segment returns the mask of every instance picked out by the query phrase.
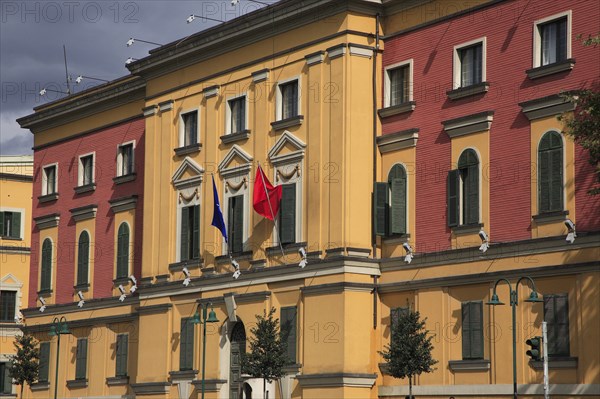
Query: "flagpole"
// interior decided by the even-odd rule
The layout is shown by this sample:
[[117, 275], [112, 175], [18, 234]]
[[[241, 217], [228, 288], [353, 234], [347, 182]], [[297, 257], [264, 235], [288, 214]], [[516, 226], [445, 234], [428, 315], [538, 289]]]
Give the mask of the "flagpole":
[[266, 193], [270, 211], [273, 218], [275, 228], [278, 240], [278, 243], [281, 251], [282, 257], [285, 257], [284, 253], [277, 225], [277, 221], [275, 219], [270, 201], [269, 192], [268, 188], [266, 187], [266, 183], [264, 179], [264, 171], [260, 167], [260, 163], [258, 163], [258, 166], [260, 170], [261, 178]]

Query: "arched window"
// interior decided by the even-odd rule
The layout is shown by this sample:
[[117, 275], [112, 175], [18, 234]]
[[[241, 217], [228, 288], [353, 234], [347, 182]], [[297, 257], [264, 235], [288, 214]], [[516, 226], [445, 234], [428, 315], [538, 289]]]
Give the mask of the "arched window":
[[51, 290], [52, 270], [52, 242], [50, 238], [46, 238], [43, 243], [42, 247], [41, 266], [41, 275], [40, 290]]
[[117, 269], [116, 278], [124, 278], [128, 277], [129, 269], [129, 235], [130, 237], [129, 225], [123, 221], [119, 227], [118, 231], [117, 250]]
[[539, 213], [558, 211], [563, 210], [563, 147], [560, 133], [551, 131], [544, 134], [539, 144], [538, 151], [538, 199]]
[[389, 235], [398, 234], [402, 234], [406, 233], [406, 213], [407, 181], [406, 170], [402, 165], [396, 164], [391, 169], [388, 175], [388, 184], [390, 192]]
[[88, 284], [89, 268], [89, 261], [90, 239], [89, 235], [85, 230], [79, 235], [78, 246], [78, 252], [77, 275], [77, 285], [84, 285]]
[[452, 227], [460, 225], [479, 224], [479, 161], [476, 152], [472, 149], [466, 149], [460, 156], [458, 162], [458, 169], [449, 172], [448, 185], [448, 225]]

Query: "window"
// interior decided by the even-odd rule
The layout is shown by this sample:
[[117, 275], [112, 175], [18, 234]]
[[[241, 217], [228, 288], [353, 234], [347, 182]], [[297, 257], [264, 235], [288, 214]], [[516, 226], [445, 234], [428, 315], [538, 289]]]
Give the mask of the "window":
[[82, 156], [79, 159], [79, 186], [84, 186], [93, 184], [94, 180], [94, 154]]
[[535, 22], [533, 32], [533, 68], [559, 63], [568, 59], [571, 57], [571, 33], [572, 13], [569, 9], [568, 11], [550, 16]]
[[88, 338], [81, 338], [77, 340], [76, 357], [76, 370], [75, 379], [79, 380], [81, 379], [85, 379], [87, 374], [87, 362], [88, 342]]
[[484, 354], [483, 343], [483, 302], [481, 301], [462, 302], [462, 354], [463, 360], [474, 359], [483, 359]]
[[9, 371], [11, 364], [10, 362], [0, 362], [0, 394], [12, 394], [12, 379], [9, 375]]
[[229, 253], [239, 253], [243, 251], [243, 245], [244, 237], [243, 239], [244, 211], [244, 195], [239, 195], [235, 196], [229, 197], [228, 206], [228, 235]]
[[412, 101], [412, 60], [409, 61], [393, 65], [386, 68], [385, 80], [386, 92], [385, 92], [384, 107], [390, 107], [395, 106]]
[[16, 291], [0, 291], [0, 322], [14, 322], [16, 305]]
[[558, 211], [563, 210], [563, 152], [562, 139], [559, 133], [552, 131], [544, 134], [540, 141], [538, 149], [538, 199], [539, 213]]
[[398, 324], [401, 317], [405, 317], [407, 316], [409, 312], [409, 308], [407, 307], [399, 307], [397, 308], [392, 308], [390, 311], [390, 323], [391, 335], [392, 333], [392, 336], [396, 329]]
[[187, 113], [181, 114], [181, 118], [180, 122], [181, 126], [180, 131], [180, 146], [183, 147], [193, 145], [198, 143], [198, 111], [193, 111]]
[[486, 78], [486, 38], [480, 38], [454, 47], [454, 55], [453, 76], [454, 74], [453, 84], [455, 89], [475, 85], [484, 82]]
[[79, 235], [78, 248], [77, 277], [77, 285], [84, 285], [88, 284], [89, 266], [90, 239], [89, 235], [85, 230]]
[[38, 382], [49, 382], [49, 372], [50, 342], [41, 342], [40, 344], [39, 365]]
[[124, 377], [128, 374], [127, 370], [128, 354], [128, 334], [118, 334], [116, 341], [116, 368], [115, 375], [118, 377]]
[[280, 319], [281, 319], [281, 337], [282, 341], [286, 342], [287, 346], [287, 354], [290, 363], [296, 363], [297, 330], [297, 309], [296, 305], [291, 307], [282, 307]]
[[181, 224], [180, 247], [180, 261], [184, 261], [194, 259], [199, 259], [200, 255], [200, 205], [197, 205], [190, 206], [181, 208]]
[[128, 223], [123, 222], [119, 227], [118, 231], [117, 242], [117, 267], [116, 278], [127, 278], [129, 274], [129, 259], [130, 239], [129, 241], [130, 231]]
[[279, 213], [279, 230], [282, 244], [296, 243], [296, 198], [297, 192], [295, 183], [282, 185], [282, 194]]
[[397, 164], [392, 167], [388, 175], [388, 183], [376, 183], [375, 191], [375, 222], [377, 235], [388, 236], [399, 234], [405, 234], [407, 231], [407, 176], [405, 168], [401, 165]]
[[43, 242], [42, 248], [41, 267], [40, 290], [45, 291], [51, 290], [52, 272], [52, 255], [53, 250], [52, 246], [52, 242], [50, 238], [46, 238]]
[[544, 304], [544, 319], [547, 323], [548, 347], [548, 354], [550, 357], [563, 356], [569, 356], [570, 352], [569, 325], [568, 294], [550, 294], [543, 296]]
[[21, 229], [21, 212], [15, 211], [4, 211], [0, 213], [0, 237], [5, 238], [9, 238], [18, 239], [22, 238]]
[[134, 143], [126, 143], [128, 144], [123, 144], [118, 147], [117, 164], [117, 176], [126, 176], [132, 174], [134, 171]]
[[276, 119], [279, 120], [294, 118], [300, 115], [300, 86], [298, 78], [294, 78], [279, 83], [277, 86], [276, 99]]
[[228, 100], [229, 121], [228, 122], [228, 134], [233, 134], [243, 132], [246, 128], [246, 95], [232, 99]]
[[47, 166], [43, 168], [42, 187], [42, 195], [49, 195], [57, 193], [57, 165], [55, 164], [53, 165]]
[[447, 203], [448, 213], [448, 225], [452, 227], [479, 223], [479, 163], [477, 155], [473, 149], [467, 149], [461, 155], [458, 162], [458, 169], [450, 171], [448, 175]]
[[195, 324], [192, 323], [192, 318], [181, 318], [180, 347], [180, 369], [181, 371], [193, 369], [194, 347], [194, 340]]

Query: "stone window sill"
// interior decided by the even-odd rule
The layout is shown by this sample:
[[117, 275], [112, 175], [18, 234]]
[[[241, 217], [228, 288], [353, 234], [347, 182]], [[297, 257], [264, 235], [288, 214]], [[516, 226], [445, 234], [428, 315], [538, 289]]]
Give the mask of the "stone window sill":
[[416, 105], [416, 101], [409, 101], [401, 104], [384, 108], [378, 110], [378, 113], [381, 118], [385, 118], [391, 116], [410, 112], [414, 111]]
[[88, 379], [77, 379], [73, 380], [70, 380], [66, 381], [66, 384], [68, 388], [86, 388], [88, 385]]
[[251, 131], [247, 129], [242, 131], [221, 136], [220, 139], [223, 144], [229, 144], [235, 142], [246, 140], [250, 137], [250, 135]]
[[127, 376], [119, 376], [115, 377], [107, 377], [106, 379], [106, 383], [108, 386], [112, 386], [127, 385], [129, 382], [129, 377]]
[[93, 191], [95, 191], [96, 187], [96, 184], [94, 183], [90, 183], [92, 184], [88, 184], [80, 186], [75, 187], [74, 190], [76, 193], [77, 194], [81, 194]]
[[[245, 251], [241, 252], [233, 253], [232, 256], [236, 261], [243, 261], [252, 259], [252, 251]], [[222, 256], [217, 256], [215, 259], [215, 263], [219, 265], [226, 264], [230, 263], [230, 259], [229, 255], [220, 255]]]
[[59, 198], [59, 194], [57, 193], [51, 193], [53, 194], [41, 195], [43, 196], [38, 196], [38, 200], [40, 203], [44, 203], [48, 202], [55, 201]]
[[189, 269], [194, 269], [201, 268], [203, 265], [204, 261], [201, 257], [200, 259], [195, 259], [177, 262], [169, 265], [169, 271], [172, 272], [182, 271], [185, 266]]
[[474, 223], [476, 224], [458, 225], [460, 226], [451, 227], [452, 232], [456, 235], [466, 235], [470, 234], [477, 233], [484, 227], [484, 223]]
[[52, 295], [53, 291], [52, 289], [43, 289], [38, 291], [38, 296], [45, 295], [43, 296], [48, 296]]
[[123, 284], [128, 284], [129, 282], [129, 277], [118, 277], [113, 280], [113, 283], [115, 287], [118, 287], [118, 285]]
[[[282, 244], [284, 254], [289, 254], [297, 252], [300, 247], [306, 247], [307, 243], [305, 242], [298, 243], [294, 243]], [[281, 250], [279, 245], [267, 247], [265, 251], [267, 256], [274, 256], [281, 255]]]
[[451, 100], [455, 100], [484, 93], [486, 93], [489, 89], [489, 82], [480, 82], [482, 83], [475, 84], [468, 86], [464, 87], [460, 87], [456, 89], [447, 91], [446, 93], [448, 98]]
[[279, 130], [295, 126], [300, 125], [303, 123], [304, 117], [303, 115], [299, 115], [297, 116], [280, 120], [279, 121], [271, 122], [271, 125], [274, 130]]
[[86, 292], [89, 291], [90, 285], [89, 283], [84, 283], [86, 284], [79, 284], [74, 286], [74, 289], [78, 291]]
[[23, 241], [23, 239], [19, 237], [12, 237], [4, 236], [0, 236], [1, 239], [5, 241]]
[[575, 59], [570, 58], [563, 61], [547, 65], [541, 66], [526, 70], [526, 73], [529, 79], [535, 79], [558, 73], [572, 70], [575, 64]]
[[174, 151], [177, 156], [181, 156], [190, 154], [198, 152], [201, 150], [202, 146], [200, 143], [195, 143], [197, 144], [193, 144], [177, 148], [174, 149]]
[[128, 182], [133, 181], [136, 179], [136, 173], [130, 173], [130, 174], [119, 176], [113, 178], [113, 182], [118, 185], [121, 184]]
[[474, 360], [452, 360], [447, 363], [451, 371], [486, 371], [490, 369], [490, 360], [484, 359], [478, 359]]
[[[555, 357], [557, 358], [550, 357], [548, 360], [548, 369], [577, 369], [578, 365], [578, 357]], [[529, 363], [532, 368], [536, 370], [543, 370], [543, 361], [530, 361]]]
[[562, 211], [547, 212], [536, 215], [533, 215], [532, 218], [537, 224], [544, 224], [556, 222], [564, 222], [569, 212], [567, 209]]
[[31, 385], [30, 387], [32, 391], [36, 391], [49, 390], [49, 387], [50, 385], [48, 381], [40, 381]]
[[406, 233], [407, 234], [398, 234], [382, 237], [382, 243], [386, 245], [395, 245], [402, 244], [408, 242], [410, 238], [410, 234]]

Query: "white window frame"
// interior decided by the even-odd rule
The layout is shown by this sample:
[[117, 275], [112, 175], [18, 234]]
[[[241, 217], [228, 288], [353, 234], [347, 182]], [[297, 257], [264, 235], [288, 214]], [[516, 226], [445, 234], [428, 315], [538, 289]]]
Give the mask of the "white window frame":
[[[250, 196], [249, 185], [249, 175], [245, 174], [224, 178], [224, 188], [223, 203], [221, 203], [221, 208], [223, 213], [224, 221], [228, 234], [228, 238], [230, 238], [230, 234], [228, 221], [229, 213], [229, 198], [241, 195], [243, 195], [243, 210], [244, 216], [243, 221], [243, 251], [247, 250], [248, 241], [249, 233], [248, 235], [249, 221], [249, 200]], [[228, 181], [234, 181], [236, 185], [243, 181], [245, 177], [246, 181], [236, 190], [227, 184]], [[222, 251], [222, 255], [228, 255], [228, 244], [223, 239]]]
[[78, 156], [78, 187], [84, 186], [83, 182], [84, 178], [84, 170], [83, 166], [82, 159], [83, 158], [91, 156], [92, 158], [92, 181], [88, 184], [94, 184], [95, 182], [95, 167], [96, 163], [95, 158], [96, 158], [95, 154], [97, 154], [95, 152], [92, 152], [84, 154]]
[[[20, 213], [21, 215], [21, 223], [20, 227], [19, 238], [17, 239], [23, 240], [24, 238], [25, 220], [24, 222], [25, 209], [23, 208], [0, 207], [0, 212], [5, 212]], [[15, 240], [18, 238], [11, 238], [9, 239]], [[6, 239], [8, 237], [3, 236], [3, 239]], [[1, 231], [0, 234], [2, 233]]]
[[[304, 165], [302, 159], [301, 161], [277, 165], [274, 169], [273, 181], [275, 185], [296, 184], [296, 219], [295, 223], [296, 231], [296, 243], [303, 242], [302, 230], [303, 212], [302, 179]], [[294, 168], [299, 164], [300, 172], [295, 174], [286, 180], [282, 174], [279, 181], [277, 180], [278, 174], [278, 169], [289, 173], [289, 168]], [[274, 245], [279, 245], [279, 237], [277, 233], [278, 231], [274, 226], [273, 231]], [[277, 228], [279, 228], [279, 221], [277, 221]], [[275, 216], [279, 220], [279, 214]]]
[[286, 79], [278, 81], [276, 85], [276, 121], [282, 120], [283, 109], [282, 108], [282, 97], [281, 86], [293, 81], [297, 81], [298, 87], [298, 95], [297, 99], [298, 109], [297, 114], [302, 116], [302, 106], [301, 102], [302, 96], [302, 87], [301, 74], [293, 77]]
[[386, 108], [391, 106], [391, 81], [389, 72], [398, 68], [403, 67], [407, 65], [409, 66], [409, 95], [408, 102], [413, 101], [414, 83], [413, 84], [414, 59], [409, 59], [404, 61], [390, 65], [385, 67], [384, 80], [384, 107]]
[[[15, 292], [15, 316], [20, 315], [21, 304], [22, 300], [22, 293], [23, 283], [10, 273], [4, 275], [0, 281], [0, 291], [10, 291]], [[12, 279], [12, 282], [5, 282]]]
[[[54, 163], [45, 165], [42, 166], [42, 195], [48, 195], [58, 193], [58, 162]], [[47, 187], [47, 169], [52, 167], [56, 168], [55, 169], [55, 178], [54, 191], [50, 193], [48, 192]]]
[[[181, 216], [182, 208], [194, 206], [198, 205], [200, 208], [200, 212], [202, 211], [202, 207], [200, 199], [200, 195], [197, 195], [193, 192], [197, 189], [200, 190], [199, 186], [191, 187], [181, 189], [176, 192], [177, 196], [176, 221], [176, 262], [181, 262]], [[202, 229], [202, 213], [200, 213], [200, 228]], [[192, 197], [189, 201], [186, 201], [185, 198], [189, 198]], [[202, 230], [201, 230], [199, 235], [202, 235]]]
[[563, 12], [559, 13], [534, 21], [533, 30], [533, 68], [542, 66], [541, 61], [541, 33], [538, 26], [564, 17], [567, 17], [566, 41], [567, 51], [566, 58], [568, 59], [572, 57], [572, 47], [571, 43], [572, 39], [572, 10], [568, 10]]
[[225, 122], [226, 130], [225, 134], [240, 133], [238, 132], [232, 132], [231, 117], [231, 112], [230, 101], [238, 99], [242, 97], [245, 97], [244, 127], [241, 131], [248, 130], [249, 122], [249, 102], [247, 92], [244, 92], [238, 95], [232, 96], [226, 98], [226, 117]]
[[[567, 187], [566, 183], [567, 173], [567, 161], [566, 140], [564, 134], [558, 129], [554, 128], [550, 128], [540, 135], [537, 141], [536, 148], [536, 158], [540, 157], [539, 156], [539, 148], [542, 138], [547, 134], [551, 132], [555, 132], [561, 137], [562, 143], [562, 183], [563, 191], [562, 195], [563, 203], [563, 209], [566, 210], [567, 208]], [[539, 186], [540, 183], [538, 178], [540, 173], [535, 173], [536, 185], [536, 190], [537, 194], [536, 209], [537, 214], [540, 214], [540, 209]], [[536, 161], [537, 164], [537, 158]]]
[[132, 168], [130, 174], [135, 173], [135, 155], [136, 141], [132, 140], [127, 142], [121, 143], [117, 145], [117, 167], [116, 176], [118, 177], [123, 176], [127, 176], [122, 174], [123, 159], [122, 148], [128, 145], [132, 145], [132, 155], [131, 153], [132, 161]]
[[[453, 53], [453, 89], [462, 88], [461, 81], [461, 71], [460, 50], [473, 45], [480, 43], [482, 44], [482, 74], [481, 81], [486, 83], [487, 79], [486, 73], [487, 67], [487, 40], [485, 36], [470, 41], [459, 44], [454, 46]], [[469, 87], [468, 85], [463, 87]]]
[[200, 143], [200, 108], [191, 108], [180, 112], [179, 117], [179, 147], [181, 148], [186, 146], [185, 141], [185, 125], [183, 117], [185, 115], [195, 112], [197, 113], [196, 140], [196, 142], [187, 145], [194, 145]]

